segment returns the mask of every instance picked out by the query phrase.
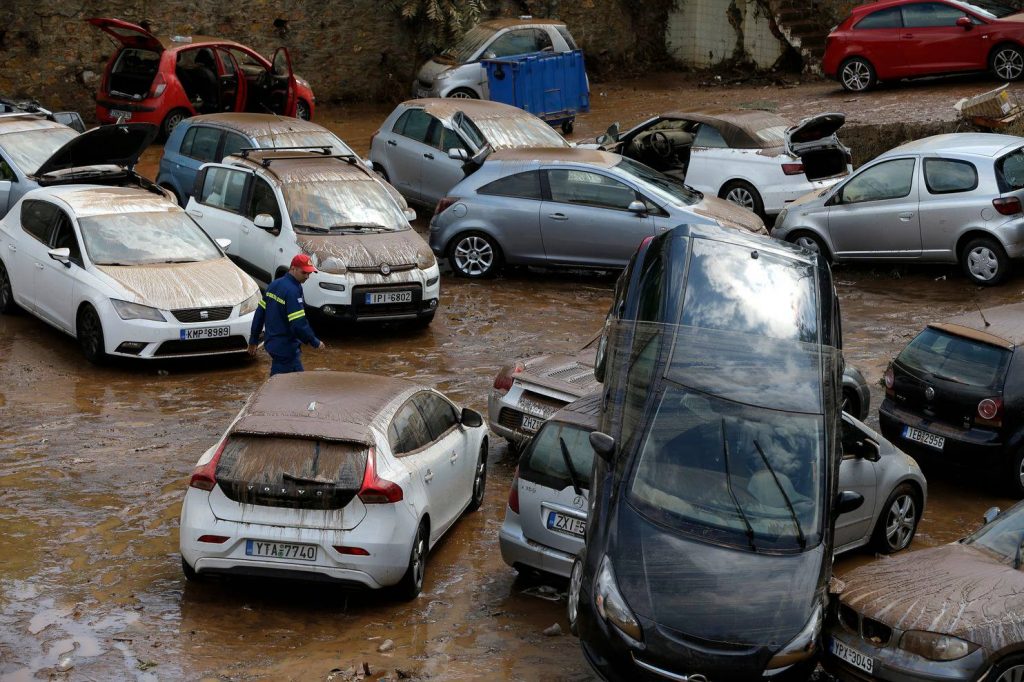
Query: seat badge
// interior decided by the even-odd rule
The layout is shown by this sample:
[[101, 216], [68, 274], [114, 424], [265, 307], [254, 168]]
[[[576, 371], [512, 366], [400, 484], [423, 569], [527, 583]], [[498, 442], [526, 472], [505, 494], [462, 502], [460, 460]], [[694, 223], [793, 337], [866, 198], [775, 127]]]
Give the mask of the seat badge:
[[925, 398], [929, 401], [933, 399], [935, 395], [935, 389], [931, 386], [926, 386], [924, 393]]

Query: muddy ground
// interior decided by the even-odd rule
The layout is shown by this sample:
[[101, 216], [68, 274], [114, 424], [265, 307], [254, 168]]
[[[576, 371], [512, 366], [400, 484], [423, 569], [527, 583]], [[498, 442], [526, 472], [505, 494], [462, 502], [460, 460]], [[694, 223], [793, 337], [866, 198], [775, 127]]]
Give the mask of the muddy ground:
[[[192, 466], [269, 372], [269, 359], [150, 364], [122, 363], [99, 369], [84, 363], [73, 340], [24, 314], [0, 317], [0, 664], [0, 680], [215, 679], [349, 679], [366, 662], [373, 678], [399, 675], [448, 680], [482, 679], [590, 680], [575, 638], [541, 634], [553, 622], [566, 627], [563, 602], [546, 601], [537, 581], [520, 578], [501, 561], [496, 540], [514, 464], [500, 438], [492, 438], [487, 498], [481, 510], [462, 519], [430, 556], [424, 595], [410, 604], [390, 602], [375, 594], [348, 594], [325, 587], [258, 581], [185, 583], [177, 555], [177, 527], [181, 501]], [[305, 353], [306, 367], [377, 372], [420, 380], [483, 412], [496, 369], [511, 358], [578, 349], [598, 327], [609, 304], [614, 275], [528, 271], [480, 283], [444, 277], [441, 308], [431, 328], [420, 333], [399, 328], [317, 329], [330, 345], [326, 353]], [[881, 399], [879, 380], [888, 360], [926, 323], [973, 308], [1021, 300], [1024, 272], [996, 290], [973, 287], [953, 267], [838, 267], [835, 274], [841, 299], [847, 361], [859, 367], [872, 385], [873, 408]], [[799, 89], [757, 85], [681, 89], [678, 77], [647, 78], [642, 90], [626, 83], [595, 85], [594, 112], [578, 121], [575, 140], [598, 133], [613, 119], [627, 123], [671, 107], [683, 92], [706, 103], [768, 100], [809, 113], [834, 109], [866, 111], [871, 97], [882, 110], [893, 102], [933, 98], [939, 119], [939, 103], [991, 87], [986, 81], [956, 81], [885, 91], [850, 102], [830, 84], [818, 82]], [[952, 541], [978, 526], [985, 508], [1012, 504], [991, 489], [984, 477], [929, 466], [929, 501], [912, 550]], [[319, 118], [363, 153], [387, 107], [324, 107]], [[838, 560], [839, 574], [873, 558], [862, 551]], [[148, 151], [142, 169], [153, 171], [160, 149]], [[803, 92], [802, 106], [789, 102], [791, 89]], [[377, 651], [386, 638], [395, 648]]]

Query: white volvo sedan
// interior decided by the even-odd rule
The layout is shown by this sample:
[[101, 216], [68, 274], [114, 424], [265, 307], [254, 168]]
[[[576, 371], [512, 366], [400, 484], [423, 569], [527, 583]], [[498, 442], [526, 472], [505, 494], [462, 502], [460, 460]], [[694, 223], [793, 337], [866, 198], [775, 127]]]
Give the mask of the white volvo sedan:
[[481, 414], [467, 408], [460, 409], [439, 392], [406, 380], [356, 373], [317, 371], [272, 376], [245, 405], [218, 444], [203, 453], [194, 470], [183, 502], [180, 524], [180, 548], [183, 572], [190, 581], [211, 574], [244, 575], [328, 581], [346, 586], [376, 589], [390, 587], [400, 598], [413, 599], [422, 589], [428, 551], [465, 511], [478, 509], [483, 500], [487, 467], [487, 435]]
[[27, 193], [0, 222], [0, 312], [9, 312], [17, 305], [62, 331], [76, 337], [86, 359], [100, 364], [111, 355], [149, 359], [245, 352], [253, 314], [261, 296], [256, 283], [227, 258], [220, 247], [177, 204], [157, 188], [67, 184], [40, 188]]

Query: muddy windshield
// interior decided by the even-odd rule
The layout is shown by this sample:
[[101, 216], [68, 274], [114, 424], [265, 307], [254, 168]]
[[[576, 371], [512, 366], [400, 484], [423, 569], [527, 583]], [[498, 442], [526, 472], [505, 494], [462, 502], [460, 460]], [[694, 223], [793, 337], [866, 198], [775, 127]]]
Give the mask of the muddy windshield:
[[269, 149], [281, 147], [325, 147], [331, 149], [331, 154], [344, 155], [355, 154], [345, 143], [332, 133], [325, 131], [283, 131], [257, 136], [256, 140], [259, 147]]
[[986, 525], [962, 541], [966, 544], [980, 546], [1000, 556], [1009, 561], [1015, 561], [1018, 550], [1024, 540], [1024, 504], [1017, 504], [999, 516], [991, 523]]
[[538, 118], [528, 115], [503, 115], [491, 117], [475, 116], [473, 121], [482, 133], [486, 141], [495, 150], [526, 147], [570, 147], [569, 143], [563, 138], [549, 125]]
[[[572, 480], [574, 475], [581, 489], [589, 490], [594, 453], [589, 441], [590, 429], [585, 429], [579, 426], [553, 421], [547, 421], [533, 441], [529, 453], [520, 463], [520, 478], [557, 490], [572, 486]], [[571, 474], [560, 446], [563, 441], [567, 449], [573, 469]]]
[[183, 211], [138, 212], [101, 215], [79, 218], [79, 224], [86, 251], [94, 265], [135, 265], [205, 261], [222, 257], [221, 252], [206, 234]]
[[79, 134], [75, 130], [65, 127], [54, 127], [30, 130], [0, 135], [0, 146], [13, 164], [19, 168], [27, 175], [32, 175], [59, 149]]
[[383, 186], [370, 178], [355, 180], [325, 179], [289, 182], [283, 186], [283, 193], [293, 227], [299, 234], [318, 234], [331, 233], [344, 234], [400, 231], [410, 229], [409, 223], [395, 201]]
[[681, 182], [663, 174], [639, 162], [623, 157], [615, 167], [629, 177], [643, 185], [646, 190], [660, 200], [671, 204], [687, 206], [695, 204], [703, 198], [702, 194]]
[[480, 48], [492, 38], [496, 34], [496, 30], [480, 25], [471, 28], [455, 46], [445, 51], [442, 55], [452, 58], [458, 63], [466, 63], [473, 59]]
[[1006, 349], [929, 327], [920, 333], [897, 357], [897, 362], [911, 371], [928, 374], [936, 378], [976, 387], [989, 388], [1000, 388], [1012, 353]]

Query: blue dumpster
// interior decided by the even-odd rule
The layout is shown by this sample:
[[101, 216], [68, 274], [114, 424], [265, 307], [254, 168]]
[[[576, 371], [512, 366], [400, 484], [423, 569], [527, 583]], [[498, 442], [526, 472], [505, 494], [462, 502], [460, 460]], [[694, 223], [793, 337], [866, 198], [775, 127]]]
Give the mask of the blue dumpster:
[[482, 61], [487, 73], [490, 99], [520, 108], [537, 116], [555, 126], [560, 125], [565, 134], [572, 133], [574, 118], [579, 113], [589, 111], [589, 92], [582, 50], [553, 54], [545, 53], [521, 55]]

